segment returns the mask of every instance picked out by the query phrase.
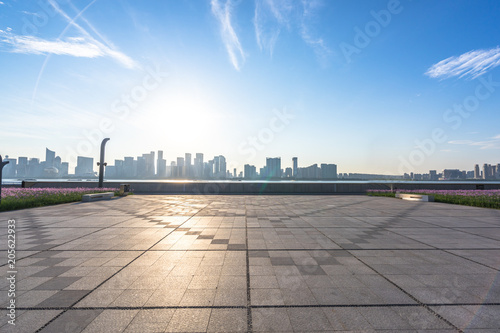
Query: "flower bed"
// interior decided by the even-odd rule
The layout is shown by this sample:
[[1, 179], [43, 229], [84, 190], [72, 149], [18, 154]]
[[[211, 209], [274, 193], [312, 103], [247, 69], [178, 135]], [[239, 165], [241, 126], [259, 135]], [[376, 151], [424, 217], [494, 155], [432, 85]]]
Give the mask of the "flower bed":
[[[500, 190], [397, 190], [401, 193], [422, 194], [434, 196], [434, 200], [437, 202], [456, 204], [479, 207], [492, 208], [500, 209]], [[366, 194], [374, 196], [380, 196], [395, 197], [395, 193], [391, 192], [391, 190], [368, 190]]]
[[2, 188], [2, 199], [0, 205], [0, 211], [4, 211], [35, 207], [80, 201], [81, 201], [84, 194], [107, 192], [113, 192], [117, 193], [118, 189], [114, 188], [32, 188]]

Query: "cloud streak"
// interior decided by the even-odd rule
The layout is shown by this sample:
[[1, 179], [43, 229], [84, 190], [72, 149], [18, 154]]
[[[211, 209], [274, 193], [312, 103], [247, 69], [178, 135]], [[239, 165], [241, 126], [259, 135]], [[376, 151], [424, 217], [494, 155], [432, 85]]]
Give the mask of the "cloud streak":
[[481, 141], [463, 140], [455, 140], [447, 142], [450, 144], [459, 145], [477, 146], [481, 148], [478, 148], [483, 150], [490, 149], [500, 149], [500, 135], [496, 135], [488, 140]]
[[270, 55], [273, 55], [275, 45], [282, 30], [286, 30], [290, 31], [294, 28], [300, 37], [315, 53], [320, 63], [324, 65], [327, 59], [332, 53], [322, 38], [316, 36], [313, 28], [313, 24], [316, 18], [318, 10], [322, 5], [322, 2], [318, 0], [303, 0], [298, 4], [291, 0], [256, 0], [254, 17], [253, 21], [257, 43], [261, 51], [264, 50], [269, 51]]
[[277, 2], [273, 0], [256, 0], [253, 21], [256, 39], [258, 45], [261, 51], [264, 50], [268, 50], [271, 56], [273, 55], [274, 47], [283, 28], [290, 29], [291, 14], [293, 10], [293, 4], [288, 0], [282, 0]]
[[445, 79], [453, 77], [469, 77], [473, 79], [484, 74], [488, 71], [500, 65], [500, 47], [498, 47], [486, 50], [473, 50], [458, 56], [453, 56], [443, 60], [431, 66], [424, 74], [432, 78], [436, 78]]
[[211, 5], [212, 13], [218, 21], [220, 25], [220, 31], [223, 42], [225, 46], [231, 62], [234, 68], [239, 71], [246, 59], [246, 57], [237, 35], [232, 25], [231, 17], [233, 8], [231, 0], [227, 0], [223, 6], [218, 0], [212, 0]]
[[[69, 23], [60, 36], [64, 34], [69, 27], [75, 27], [81, 34], [81, 36], [75, 37], [60, 38], [49, 40], [33, 36], [20, 35], [14, 34], [9, 27], [6, 31], [0, 30], [0, 45], [7, 46], [7, 51], [14, 53], [56, 55], [64, 55], [68, 56], [90, 58], [107, 57], [111, 58], [127, 68], [137, 68], [138, 66], [135, 61], [123, 53], [118, 51], [116, 47], [105, 40], [94, 28], [90, 23], [81, 16], [86, 9], [95, 2], [95, 0], [82, 10], [72, 19], [63, 11], [55, 1], [48, 0], [53, 9]], [[75, 22], [80, 17], [104, 43], [97, 40], [83, 28]], [[24, 12], [28, 15], [39, 15], [35, 13]]]

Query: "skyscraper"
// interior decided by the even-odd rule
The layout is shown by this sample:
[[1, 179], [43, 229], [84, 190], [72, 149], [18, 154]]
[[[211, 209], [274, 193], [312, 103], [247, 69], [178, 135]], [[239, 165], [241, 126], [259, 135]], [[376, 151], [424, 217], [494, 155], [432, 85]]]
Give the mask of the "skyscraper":
[[219, 165], [220, 169], [219, 174], [221, 178], [226, 178], [227, 168], [226, 164], [226, 160], [224, 156], [220, 155], [219, 158]]
[[474, 177], [475, 179], [479, 179], [481, 178], [480, 169], [480, 168], [478, 164], [475, 164], [474, 169]]
[[192, 178], [192, 170], [191, 157], [192, 157], [191, 153], [185, 153], [185, 161], [184, 176], [189, 179]]
[[28, 158], [26, 157], [20, 157], [18, 158], [17, 173], [17, 177], [27, 177], [28, 173]]
[[85, 176], [83, 177], [90, 176], [94, 176], [95, 174], [93, 169], [94, 159], [89, 157], [85, 157], [79, 156], [77, 158], [77, 165], [75, 168], [75, 175], [78, 176]]
[[158, 152], [157, 165], [157, 175], [159, 178], [163, 178], [166, 177], [166, 161], [167, 160], [163, 159], [163, 151], [159, 150]]
[[252, 179], [256, 178], [256, 167], [253, 165], [245, 164], [244, 167], [244, 178], [247, 179]]
[[270, 178], [281, 178], [281, 159], [282, 158], [279, 157], [275, 158], [266, 158], [266, 165], [267, 177]]
[[293, 157], [292, 159], [293, 163], [293, 177], [297, 177], [298, 167], [298, 159], [297, 157]]
[[335, 164], [321, 164], [321, 178], [324, 179], [336, 179], [337, 177], [337, 165]]
[[185, 175], [184, 170], [185, 162], [183, 157], [177, 157], [177, 164], [176, 166], [177, 172], [175, 176], [175, 177], [180, 178], [184, 177]]
[[54, 166], [55, 152], [56, 151], [52, 151], [47, 148], [46, 149], [45, 167], [45, 168], [49, 168]]
[[194, 177], [197, 178], [203, 178], [203, 160], [204, 156], [203, 153], [196, 153], [196, 155], [194, 159]]

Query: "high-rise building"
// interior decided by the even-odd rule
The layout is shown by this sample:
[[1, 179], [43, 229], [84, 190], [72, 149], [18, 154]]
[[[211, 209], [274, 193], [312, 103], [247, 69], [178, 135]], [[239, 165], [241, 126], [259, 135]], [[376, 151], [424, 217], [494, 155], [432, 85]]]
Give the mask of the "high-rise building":
[[6, 178], [15, 178], [16, 176], [17, 164], [17, 160], [12, 158], [9, 158], [8, 154], [3, 160], [5, 162], [10, 162], [4, 166], [3, 171], [3, 177]]
[[226, 160], [224, 156], [220, 155], [219, 156], [219, 168], [220, 166], [219, 174], [221, 178], [226, 178], [227, 168], [226, 164]]
[[136, 166], [134, 169], [134, 158], [132, 157], [124, 157], [123, 166], [123, 177], [126, 179], [131, 179], [136, 177]]
[[61, 165], [59, 172], [59, 177], [64, 177], [68, 176], [69, 172], [69, 163], [67, 162], [62, 162]]
[[465, 175], [463, 175], [461, 171], [457, 169], [444, 169], [443, 172], [443, 178], [447, 180], [450, 179], [462, 179], [462, 175], [465, 179]]
[[281, 178], [281, 159], [282, 158], [279, 157], [275, 158], [266, 158], [266, 166], [267, 178]]
[[490, 177], [490, 170], [489, 165], [485, 163], [484, 165], [483, 163], [483, 179], [489, 179]]
[[204, 163], [204, 170], [203, 175], [204, 179], [210, 179], [214, 177], [214, 171], [215, 169], [214, 160], [209, 160], [208, 162]]
[[245, 164], [244, 167], [244, 178], [247, 179], [255, 179], [257, 175], [256, 174], [256, 167], [253, 165]]
[[115, 177], [118, 178], [123, 178], [124, 176], [124, 161], [122, 160], [116, 160], [116, 158], [114, 162], [115, 170]]
[[481, 178], [480, 169], [478, 164], [475, 164], [474, 169], [474, 177], [475, 179], [479, 179]]
[[45, 168], [49, 168], [54, 166], [55, 152], [56, 151], [52, 151], [47, 148], [46, 149], [45, 166]]
[[204, 155], [201, 153], [196, 153], [194, 160], [194, 177], [197, 178], [203, 178], [203, 161]]
[[185, 167], [184, 176], [188, 179], [192, 178], [192, 170], [191, 157], [192, 157], [191, 153], [185, 153]]
[[297, 157], [293, 157], [292, 159], [293, 163], [293, 177], [297, 177], [298, 173], [298, 159]]
[[157, 165], [157, 176], [160, 178], [165, 178], [166, 176], [166, 159], [163, 158], [163, 151], [159, 150], [158, 152]]
[[28, 177], [32, 177], [36, 178], [41, 176], [43, 171], [42, 165], [40, 164], [40, 160], [37, 158], [31, 158], [29, 159], [28, 168]]
[[[145, 160], [143, 161], [141, 160], [139, 169], [137, 170], [142, 170], [143, 178], [151, 178], [155, 176], [155, 153], [156, 152], [152, 151], [148, 154], [143, 154], [141, 158]], [[138, 159], [138, 164], [139, 162], [139, 157]]]
[[437, 171], [435, 170], [429, 170], [429, 180], [434, 181], [438, 180]]
[[176, 167], [177, 171], [175, 177], [180, 178], [186, 177], [185, 176], [185, 161], [183, 157], [177, 157], [177, 162]]
[[219, 177], [220, 169], [220, 163], [219, 156], [214, 156], [213, 163], [213, 173], [214, 177]]
[[308, 167], [302, 168], [299, 169], [299, 174], [301, 174], [301, 178], [306, 179], [319, 179], [321, 175], [321, 170], [316, 163]]
[[143, 179], [141, 178], [146, 178], [147, 174], [146, 165], [146, 161], [144, 157], [145, 156], [138, 156], [136, 160], [137, 160], [137, 170], [136, 174], [137, 178]]
[[284, 173], [285, 178], [291, 178], [293, 174], [292, 168], [288, 167], [285, 170], [285, 175]]
[[321, 178], [324, 179], [336, 179], [337, 177], [337, 165], [335, 164], [321, 164]]
[[77, 165], [75, 168], [75, 175], [85, 177], [94, 176], [95, 174], [93, 169], [94, 159], [90, 157], [86, 157], [78, 156], [77, 159]]
[[17, 177], [27, 177], [28, 175], [28, 158], [26, 157], [20, 157], [18, 158], [17, 171]]

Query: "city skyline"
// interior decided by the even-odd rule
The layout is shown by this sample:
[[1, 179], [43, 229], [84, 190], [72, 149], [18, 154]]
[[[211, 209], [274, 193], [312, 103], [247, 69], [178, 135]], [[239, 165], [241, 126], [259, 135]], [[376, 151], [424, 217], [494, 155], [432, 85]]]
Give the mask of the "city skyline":
[[[163, 150], [148, 152], [136, 157], [125, 156], [121, 159], [115, 159], [113, 164], [105, 162], [104, 177], [109, 180], [116, 179], [165, 179], [208, 180], [235, 179], [260, 180], [271, 180], [275, 179], [294, 180], [371, 180], [383, 179], [427, 181], [452, 180], [500, 180], [500, 163], [494, 164], [475, 164], [472, 170], [444, 169], [440, 173], [436, 170], [430, 170], [426, 173], [413, 172], [390, 175], [372, 173], [338, 172], [337, 164], [317, 163], [307, 166], [299, 165], [299, 157], [294, 157], [289, 161], [282, 164], [282, 157], [266, 157], [265, 164], [261, 167], [255, 165], [245, 164], [242, 169], [228, 167], [229, 163], [225, 156], [217, 155], [210, 159], [205, 159], [204, 153], [196, 153], [194, 160], [191, 153], [185, 153], [184, 157], [180, 156], [173, 159], [168, 163]], [[31, 179], [35, 178], [48, 179], [95, 178], [98, 174], [93, 157], [78, 156], [76, 165], [72, 174], [68, 162], [63, 161], [54, 151], [46, 148], [45, 161], [38, 158], [22, 156], [17, 158], [6, 155], [4, 161], [10, 162], [5, 167], [4, 175], [6, 179]]]
[[0, 4], [0, 114], [2, 121], [0, 155], [37, 156], [40, 145], [58, 152], [61, 159], [75, 166], [78, 156], [98, 157], [100, 140], [110, 137], [107, 154], [109, 160], [141, 155], [143, 151], [168, 151], [168, 157], [181, 156], [187, 151], [203, 151], [208, 156], [222, 155], [228, 157], [228, 168], [242, 170], [245, 164], [256, 165], [269, 156], [280, 156], [287, 161], [298, 155], [304, 166], [323, 161], [356, 173], [397, 174], [454, 168], [466, 171], [479, 160], [492, 165], [497, 163], [500, 141], [498, 106], [500, 101], [500, 49], [497, 37], [500, 33], [500, 3], [492, 1], [433, 0], [287, 1], [260, 0], [252, 1], [213, 0], [201, 1], [124, 1], [120, 2], [49, 0], [30, 2], [3, 0]]

